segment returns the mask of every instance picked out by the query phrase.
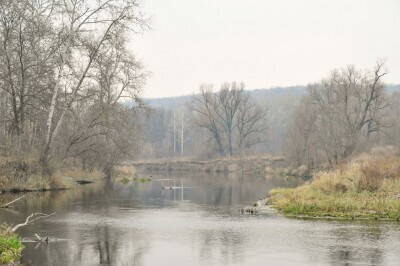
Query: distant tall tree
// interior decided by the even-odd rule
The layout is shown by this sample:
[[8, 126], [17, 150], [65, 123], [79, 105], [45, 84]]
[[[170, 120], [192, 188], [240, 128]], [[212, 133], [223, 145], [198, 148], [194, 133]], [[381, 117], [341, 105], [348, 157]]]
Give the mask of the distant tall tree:
[[253, 102], [248, 93], [244, 93], [240, 102], [237, 113], [236, 117], [236, 121], [238, 136], [238, 149], [241, 150], [245, 148], [248, 148], [254, 145], [265, 141], [265, 135], [268, 128], [267, 123], [267, 109], [260, 106], [254, 102]]
[[218, 103], [214, 93], [212, 91], [212, 85], [201, 85], [200, 90], [200, 94], [195, 96], [191, 105], [192, 110], [196, 113], [195, 119], [195, 123], [198, 127], [205, 128], [209, 132], [211, 136], [214, 140], [217, 146], [217, 150], [220, 155], [224, 155], [225, 152], [223, 144], [222, 127], [220, 119], [216, 111], [218, 108]]
[[[378, 62], [372, 71], [361, 71], [352, 66], [339, 70], [334, 70], [328, 79], [325, 79], [318, 83], [309, 85], [307, 94], [299, 107], [298, 113], [301, 115], [295, 116], [292, 126], [292, 131], [298, 132], [288, 136], [292, 144], [298, 140], [290, 139], [301, 134], [301, 140], [303, 147], [297, 156], [308, 158], [321, 158], [321, 154], [331, 164], [337, 164], [339, 161], [348, 157], [355, 151], [362, 148], [372, 135], [381, 132], [384, 122], [384, 118], [385, 110], [388, 105], [388, 101], [384, 89], [382, 78], [386, 73], [383, 69], [383, 64]], [[310, 150], [314, 150], [314, 156], [309, 156]], [[316, 149], [310, 145], [316, 145]]]
[[232, 156], [236, 150], [240, 150], [246, 147], [249, 147], [259, 142], [261, 136], [265, 134], [265, 123], [266, 113], [252, 101], [249, 95], [244, 90], [244, 83], [224, 83], [218, 92], [212, 93], [212, 86], [208, 85], [201, 86], [199, 95], [195, 95], [191, 108], [195, 114], [194, 119], [195, 124], [199, 127], [204, 128], [208, 131], [216, 144], [218, 153], [222, 155]]

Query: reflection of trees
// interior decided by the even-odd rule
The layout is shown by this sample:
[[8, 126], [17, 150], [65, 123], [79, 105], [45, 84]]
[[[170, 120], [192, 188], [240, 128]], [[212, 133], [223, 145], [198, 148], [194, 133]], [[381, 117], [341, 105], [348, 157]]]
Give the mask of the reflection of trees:
[[385, 260], [390, 257], [390, 250], [394, 248], [399, 244], [398, 240], [393, 241], [388, 224], [373, 221], [369, 222], [363, 221], [340, 221], [312, 220], [294, 221], [296, 233], [291, 237], [287, 238], [293, 242], [291, 247], [296, 250], [303, 250], [306, 260], [318, 265], [381, 265], [385, 264]]
[[[23, 229], [23, 236], [32, 236], [34, 232], [72, 240], [70, 241], [51, 243], [47, 246], [43, 245], [34, 250], [34, 245], [27, 244], [28, 248], [24, 252], [24, 259], [30, 259], [31, 263], [24, 261], [27, 265], [142, 265], [154, 251], [161, 252], [149, 236], [149, 232], [158, 231], [152, 227], [150, 231], [142, 228], [137, 229], [123, 224], [136, 215], [136, 210], [131, 214], [120, 208], [148, 207], [156, 202], [157, 207], [170, 206], [181, 206], [172, 202], [174, 192], [161, 190], [161, 185], [155, 182], [150, 184], [126, 185], [111, 183], [83, 187], [75, 191], [66, 191], [58, 193], [44, 193], [34, 197], [30, 205], [19, 207], [21, 217], [26, 216], [21, 212], [28, 213], [34, 208], [57, 210], [56, 223], [44, 221]], [[366, 224], [356, 222], [345, 224], [318, 222], [314, 221], [304, 227], [296, 227], [296, 234], [282, 237], [285, 241], [299, 240], [288, 246], [277, 245], [289, 252], [298, 251], [305, 247], [306, 251], [302, 255], [310, 253], [310, 259], [315, 260], [316, 253], [320, 252], [322, 257], [317, 257], [326, 264], [339, 265], [352, 265], [357, 264], [378, 265], [382, 264], [385, 256], [383, 245], [388, 243], [385, 234], [386, 230], [376, 223]], [[184, 191], [184, 200], [192, 203], [183, 202], [182, 206], [190, 206], [190, 210], [207, 218], [210, 214], [209, 210], [204, 210], [202, 206], [222, 206], [218, 210], [244, 203], [251, 202], [265, 194], [272, 184], [259, 177], [239, 176], [208, 175], [189, 177], [185, 175], [170, 177], [184, 180], [184, 186], [194, 187]], [[230, 226], [229, 220], [224, 217], [222, 222], [229, 222], [221, 226], [221, 221], [202, 227], [175, 228], [179, 234], [185, 229], [183, 244], [188, 244], [187, 237], [195, 237], [189, 241], [195, 249], [193, 257], [201, 260], [204, 265], [218, 264], [223, 265], [240, 264], [242, 259], [247, 259], [243, 252], [248, 252], [255, 241], [259, 245], [257, 233], [246, 229]], [[177, 190], [176, 201], [181, 200], [180, 190]], [[317, 233], [311, 236], [318, 225], [322, 225]], [[113, 218], [122, 220], [122, 227], [119, 226], [120, 221], [112, 220]], [[178, 244], [182, 244], [181, 239], [177, 239]], [[272, 241], [265, 244], [274, 244]], [[162, 244], [166, 244], [162, 238]]]
[[[268, 191], [270, 189], [275, 186], [271, 182], [267, 181], [261, 176], [243, 176], [239, 173], [235, 175], [217, 174], [193, 173], [188, 174], [174, 173], [174, 176], [169, 176], [169, 178], [175, 178], [179, 185], [179, 180], [183, 179], [185, 187], [186, 186], [194, 187], [191, 189], [185, 190], [185, 199], [197, 204], [205, 204], [213, 206], [232, 206], [237, 205], [250, 204], [259, 198], [264, 197]], [[165, 197], [168, 199], [174, 199], [173, 194], [174, 192], [165, 191]], [[155, 179], [164, 177], [153, 173]]]
[[199, 253], [200, 258], [204, 263], [204, 265], [208, 265], [213, 264], [212, 260], [218, 258], [218, 264], [225, 265], [229, 265], [233, 263], [238, 264], [243, 257], [241, 256], [241, 252], [244, 248], [246, 244], [246, 238], [244, 234], [240, 232], [235, 232], [228, 230], [205, 230], [200, 232], [201, 241], [199, 244]]
[[384, 246], [381, 244], [384, 239], [382, 230], [379, 224], [363, 224], [359, 227], [356, 227], [352, 224], [345, 224], [349, 226], [336, 229], [330, 231], [337, 243], [337, 244], [329, 246], [329, 256], [332, 265], [353, 265], [357, 264], [370, 265], [381, 265], [384, 260]]
[[332, 265], [358, 265], [362, 262], [362, 265], [381, 265], [383, 262], [383, 258], [384, 254], [382, 250], [378, 248], [374, 248], [362, 249], [362, 252], [359, 248], [352, 246], [345, 245], [341, 245], [336, 247], [330, 252], [331, 262]]
[[97, 242], [97, 246], [99, 258], [99, 263], [102, 264], [111, 264], [111, 258], [112, 254], [115, 254], [116, 247], [116, 243], [111, 241], [109, 233], [108, 226], [103, 226], [105, 227], [102, 227], [97, 230], [99, 232], [95, 235], [98, 237]]
[[[46, 245], [42, 245], [36, 250], [33, 244], [28, 244], [27, 248], [24, 252], [23, 263], [27, 265], [119, 265], [140, 266], [143, 262], [143, 254], [147, 252], [149, 247], [148, 241], [142, 241], [146, 239], [146, 236], [131, 230], [125, 231], [118, 230], [114, 228], [110, 229], [108, 225], [102, 225], [98, 227], [92, 228], [88, 231], [70, 231], [70, 235], [71, 241], [56, 242]], [[140, 242], [137, 242], [137, 238], [141, 240]], [[29, 258], [28, 262], [25, 258]], [[88, 233], [90, 236], [88, 239]]]

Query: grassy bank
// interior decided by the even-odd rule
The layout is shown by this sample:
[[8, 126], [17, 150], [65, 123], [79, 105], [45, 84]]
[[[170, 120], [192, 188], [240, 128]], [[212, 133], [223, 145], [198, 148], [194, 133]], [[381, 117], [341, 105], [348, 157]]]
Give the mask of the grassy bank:
[[334, 170], [315, 173], [313, 181], [293, 189], [276, 189], [270, 192], [269, 203], [273, 205], [276, 209], [290, 216], [329, 217], [352, 219], [381, 219], [400, 220], [400, 158], [393, 155], [380, 156], [376, 155], [364, 155], [346, 164], [340, 166]]
[[84, 178], [85, 179], [94, 179], [105, 176], [99, 171], [94, 170], [92, 171], [86, 171], [69, 163], [52, 165], [53, 170], [51, 175], [44, 175], [37, 158], [33, 157], [25, 157], [21, 158], [13, 157], [0, 157], [0, 192], [16, 192], [39, 191], [57, 190], [66, 189], [75, 184], [75, 180]]
[[152, 180], [150, 178], [146, 177], [140, 177], [136, 170], [133, 166], [126, 165], [124, 166], [120, 166], [115, 168], [114, 170], [113, 177], [116, 181], [121, 183], [126, 184], [133, 182], [137, 182], [144, 183], [149, 182]]
[[191, 158], [180, 158], [143, 161], [136, 161], [131, 164], [140, 170], [155, 171], [166, 172], [168, 171], [194, 173], [194, 172], [213, 173], [229, 173], [242, 172], [248, 174], [264, 174], [267, 167], [274, 167], [283, 163], [283, 158], [268, 155], [256, 156], [234, 157], [208, 160], [203, 160]]
[[20, 239], [17, 235], [10, 233], [4, 232], [0, 232], [0, 265], [12, 265], [20, 260], [22, 254], [23, 246]]

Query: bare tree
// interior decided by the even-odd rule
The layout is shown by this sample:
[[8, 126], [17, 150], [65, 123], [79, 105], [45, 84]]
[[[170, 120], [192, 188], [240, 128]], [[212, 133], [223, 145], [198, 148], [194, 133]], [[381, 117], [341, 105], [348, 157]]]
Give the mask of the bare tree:
[[[293, 130], [301, 134], [304, 147], [299, 155], [308, 158], [312, 157], [316, 158], [323, 154], [326, 160], [331, 164], [336, 164], [341, 160], [346, 158], [353, 154], [356, 150], [363, 149], [371, 136], [380, 133], [385, 126], [384, 119], [385, 110], [388, 104], [382, 81], [382, 77], [386, 75], [383, 69], [383, 64], [378, 62], [372, 71], [361, 71], [352, 66], [339, 70], [334, 70], [328, 79], [325, 79], [318, 83], [310, 85], [308, 93], [302, 102], [299, 111], [300, 115], [296, 116], [293, 122]], [[311, 149], [313, 149], [314, 156], [310, 156]], [[317, 149], [312, 148], [311, 144], [317, 146]], [[293, 139], [291, 143], [297, 141]]]
[[243, 95], [243, 96], [240, 102], [236, 118], [237, 129], [238, 133], [238, 149], [243, 150], [244, 148], [248, 148], [254, 145], [265, 141], [265, 137], [267, 129], [267, 112], [266, 108], [262, 108], [251, 100], [250, 95], [247, 93]]
[[31, 114], [42, 106], [41, 98], [46, 87], [51, 85], [53, 72], [52, 61], [52, 57], [45, 53], [49, 46], [58, 45], [54, 42], [54, 38], [50, 16], [54, 16], [53, 1], [41, 1], [41, 3], [26, 0], [16, 1], [11, 1], [7, 0], [0, 3], [0, 22], [1, 32], [0, 37], [1, 41], [0, 56], [3, 63], [0, 67], [1, 90], [7, 93], [7, 97], [11, 108], [11, 115], [9, 118], [9, 130], [12, 135], [21, 135], [24, 131], [27, 125], [24, 121], [34, 119]]
[[219, 117], [216, 112], [218, 104], [216, 100], [215, 96], [212, 91], [212, 85], [202, 85], [200, 88], [200, 94], [195, 96], [191, 105], [191, 108], [196, 115], [194, 119], [195, 124], [199, 127], [204, 128], [210, 133], [215, 142], [217, 146], [217, 150], [220, 155], [224, 155], [225, 151], [223, 145], [221, 122], [219, 121]]
[[[46, 169], [53, 139], [63, 122], [66, 113], [76, 102], [80, 98], [83, 88], [92, 84], [90, 77], [91, 72], [94, 67], [97, 58], [102, 58], [102, 51], [108, 51], [107, 47], [113, 46], [118, 38], [128, 29], [133, 26], [142, 26], [143, 22], [136, 10], [137, 4], [136, 0], [109, 0], [97, 1], [93, 7], [93, 2], [82, 0], [75, 0], [70, 2], [64, 1], [63, 9], [67, 15], [66, 24], [67, 34], [65, 38], [65, 45], [60, 53], [60, 57], [59, 78], [53, 88], [51, 104], [49, 109], [47, 121], [47, 133], [41, 157], [42, 166]], [[67, 97], [60, 107], [59, 115], [55, 116], [58, 94], [62, 84], [66, 93]], [[73, 55], [65, 63], [64, 55], [68, 53]], [[65, 68], [69, 71], [68, 75], [64, 74]], [[85, 62], [83, 66], [78, 62], [83, 60]], [[69, 80], [63, 80], [64, 75]], [[74, 82], [68, 82], [72, 78]]]
[[317, 144], [315, 140], [317, 112], [316, 113], [315, 107], [312, 103], [310, 97], [305, 96], [302, 100], [292, 115], [291, 120], [288, 125], [284, 147], [284, 151], [289, 160], [299, 166], [305, 164], [309, 165], [311, 167], [318, 163], [317, 161], [319, 158], [316, 150]]
[[249, 147], [261, 141], [260, 137], [265, 133], [266, 125], [265, 121], [266, 113], [252, 101], [249, 95], [245, 92], [243, 83], [238, 84], [234, 82], [223, 84], [218, 92], [213, 93], [211, 90], [212, 86], [201, 86], [199, 95], [195, 95], [191, 107], [194, 113], [194, 121], [197, 126], [206, 129], [210, 134], [217, 146], [217, 150], [220, 155], [225, 155], [232, 156], [236, 150], [241, 150], [244, 148]]
[[235, 118], [238, 112], [241, 101], [242, 103], [244, 92], [244, 83], [238, 84], [234, 82], [230, 84], [228, 83], [222, 84], [221, 88], [217, 94], [217, 100], [215, 108], [215, 111], [221, 122], [223, 130], [225, 134], [227, 145], [227, 151], [229, 156], [233, 156], [233, 138], [234, 130], [236, 127]]
[[[0, 3], [0, 60], [5, 63], [0, 65], [0, 90], [1, 134], [5, 136], [0, 141], [1, 152], [18, 153], [29, 152], [40, 153], [40, 161], [45, 174], [49, 174], [49, 159], [83, 158], [83, 154], [93, 152], [105, 138], [118, 138], [125, 134], [124, 130], [115, 130], [114, 126], [121, 126], [125, 123], [113, 123], [112, 118], [129, 119], [128, 113], [133, 111], [121, 104], [125, 97], [137, 102], [145, 76], [140, 64], [127, 48], [125, 36], [128, 31], [135, 32], [143, 30], [147, 25], [139, 9], [137, 0], [43, 0], [39, 1], [23, 0], [17, 1], [5, 0]], [[10, 151], [10, 146], [17, 147]]]

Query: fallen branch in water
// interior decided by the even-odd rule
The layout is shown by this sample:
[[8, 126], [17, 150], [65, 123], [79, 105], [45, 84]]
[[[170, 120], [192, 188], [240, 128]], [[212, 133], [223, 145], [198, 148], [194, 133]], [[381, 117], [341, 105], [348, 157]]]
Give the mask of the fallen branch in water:
[[35, 236], [37, 240], [37, 242], [44, 242], [48, 243], [49, 239], [48, 235], [47, 237], [42, 237], [36, 233], [35, 233], [34, 237]]
[[55, 214], [55, 212], [54, 212], [50, 214], [40, 213], [33, 213], [27, 217], [24, 223], [15, 225], [11, 230], [11, 232], [14, 232], [20, 228], [31, 224], [40, 219], [42, 219], [46, 218]]
[[11, 204], [12, 204], [21, 199], [25, 197], [25, 195], [24, 195], [20, 197], [16, 199], [15, 199], [12, 201], [0, 206], [0, 208], [9, 208]]

